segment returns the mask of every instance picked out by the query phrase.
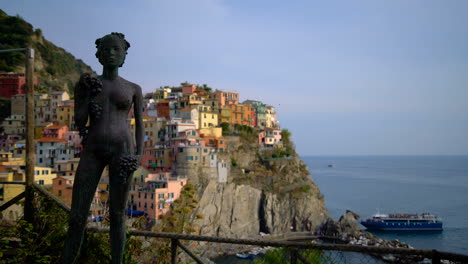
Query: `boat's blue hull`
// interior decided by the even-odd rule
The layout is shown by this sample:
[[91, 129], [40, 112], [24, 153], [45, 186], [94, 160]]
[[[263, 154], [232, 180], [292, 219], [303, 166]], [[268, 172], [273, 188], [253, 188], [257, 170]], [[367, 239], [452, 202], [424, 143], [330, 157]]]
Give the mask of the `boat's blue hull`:
[[403, 221], [395, 222], [382, 222], [362, 221], [361, 224], [370, 230], [374, 230], [397, 231], [439, 231], [443, 230], [442, 223], [414, 222]]

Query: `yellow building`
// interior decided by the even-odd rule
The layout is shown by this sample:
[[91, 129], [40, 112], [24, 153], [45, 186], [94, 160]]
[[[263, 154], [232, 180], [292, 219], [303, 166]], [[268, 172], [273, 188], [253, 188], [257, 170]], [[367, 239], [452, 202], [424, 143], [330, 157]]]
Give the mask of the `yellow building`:
[[165, 100], [171, 91], [171, 89], [169, 88], [161, 88], [157, 90], [153, 93], [153, 98], [156, 102], [163, 101]]
[[225, 107], [224, 107], [220, 109], [219, 120], [219, 124], [224, 123], [230, 123], [231, 121], [232, 109]]
[[[24, 185], [1, 184], [3, 182], [8, 182], [15, 181], [15, 172], [0, 172], [0, 205], [7, 202], [21, 193], [25, 190]], [[22, 205], [18, 204], [15, 204], [0, 212], [2, 219], [12, 220], [16, 220], [22, 217], [24, 210]]]
[[34, 177], [34, 181], [40, 185], [52, 185], [52, 179], [57, 177], [57, 174], [53, 173], [52, 172], [52, 168], [46, 167], [34, 167], [34, 173], [35, 171]]
[[[200, 129], [219, 126], [218, 125], [218, 113], [207, 110], [209, 111], [201, 110], [203, 111], [199, 111], [199, 129]], [[199, 108], [203, 109], [202, 107]]]
[[68, 126], [69, 130], [77, 130], [75, 129], [74, 120], [74, 102], [73, 100], [69, 100], [67, 101], [63, 101], [57, 108], [57, 121], [59, 124]]
[[222, 128], [220, 127], [211, 127], [207, 128], [204, 128], [199, 130], [200, 135], [211, 137], [213, 137], [217, 138], [222, 137]]

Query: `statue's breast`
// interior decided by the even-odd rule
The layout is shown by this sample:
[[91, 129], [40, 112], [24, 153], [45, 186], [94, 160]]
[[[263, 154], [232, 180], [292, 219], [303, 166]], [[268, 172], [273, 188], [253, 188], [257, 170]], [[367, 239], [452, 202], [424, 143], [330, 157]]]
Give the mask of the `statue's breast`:
[[122, 110], [129, 110], [132, 104], [132, 94], [130, 90], [132, 88], [128, 87], [123, 86], [125, 87], [119, 87], [119, 89], [117, 89], [113, 90], [113, 92], [111, 96], [112, 100], [112, 102], [116, 107], [117, 109]]

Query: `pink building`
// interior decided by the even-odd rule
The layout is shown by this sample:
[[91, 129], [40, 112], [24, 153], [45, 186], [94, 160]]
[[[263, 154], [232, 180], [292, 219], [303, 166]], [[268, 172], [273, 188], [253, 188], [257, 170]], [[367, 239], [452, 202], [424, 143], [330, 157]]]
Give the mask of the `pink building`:
[[46, 138], [57, 138], [61, 139], [64, 138], [64, 134], [69, 131], [67, 126], [65, 125], [50, 125], [52, 126], [45, 127], [43, 130], [43, 134], [42, 136]]
[[136, 190], [130, 192], [130, 198], [131, 210], [144, 212], [150, 219], [158, 219], [162, 215], [168, 212], [172, 202], [180, 197], [180, 193], [183, 186], [187, 183], [187, 179], [171, 178], [168, 180], [147, 181], [144, 187], [140, 187]]
[[261, 146], [265, 146], [270, 147], [274, 145], [282, 142], [281, 134], [281, 130], [277, 129], [267, 129], [269, 128], [266, 129], [261, 131], [258, 135], [259, 145]]
[[151, 173], [144, 179], [145, 183], [147, 183], [159, 181], [167, 181], [171, 179], [174, 179], [174, 176], [172, 172], [160, 172], [158, 173]]

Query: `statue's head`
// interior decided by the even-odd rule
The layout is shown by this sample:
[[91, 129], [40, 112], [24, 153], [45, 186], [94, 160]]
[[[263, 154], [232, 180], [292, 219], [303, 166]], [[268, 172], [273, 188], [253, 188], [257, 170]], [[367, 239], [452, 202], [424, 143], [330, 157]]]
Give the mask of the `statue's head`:
[[124, 63], [128, 48], [130, 47], [130, 43], [125, 40], [125, 35], [121, 33], [113, 32], [112, 33], [104, 36], [104, 37], [97, 39], [95, 43], [97, 50], [96, 54], [95, 54], [99, 61], [103, 66], [107, 66], [116, 67], [116, 66], [121, 67]]

